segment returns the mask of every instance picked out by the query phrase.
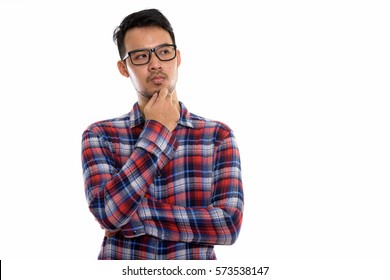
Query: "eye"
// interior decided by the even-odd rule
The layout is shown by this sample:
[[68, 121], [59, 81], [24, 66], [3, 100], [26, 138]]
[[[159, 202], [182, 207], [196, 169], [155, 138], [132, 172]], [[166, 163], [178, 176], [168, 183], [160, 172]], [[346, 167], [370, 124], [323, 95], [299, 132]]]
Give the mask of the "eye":
[[147, 51], [138, 51], [131, 53], [131, 58], [133, 62], [143, 61], [148, 60], [149, 54]]
[[147, 55], [143, 54], [138, 54], [140, 55], [136, 55], [134, 58], [138, 60], [141, 59], [143, 59], [147, 57]]
[[172, 58], [170, 57], [174, 56], [174, 47], [170, 46], [164, 46], [160, 48], [159, 47], [158, 54], [161, 58]]
[[170, 52], [171, 51], [167, 48], [162, 48], [159, 53], [161, 55], [168, 55]]

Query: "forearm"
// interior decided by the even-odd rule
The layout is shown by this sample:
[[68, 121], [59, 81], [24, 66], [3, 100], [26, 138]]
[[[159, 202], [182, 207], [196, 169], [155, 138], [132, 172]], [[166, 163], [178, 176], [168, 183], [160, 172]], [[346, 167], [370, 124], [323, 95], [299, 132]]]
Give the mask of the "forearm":
[[[136, 149], [130, 158], [119, 172], [113, 175], [108, 181], [95, 186], [89, 185], [90, 191], [87, 191], [87, 198], [90, 211], [103, 228], [114, 230], [119, 228], [130, 220], [131, 216], [146, 193], [148, 186], [152, 183], [153, 177], [153, 172], [156, 168], [156, 160], [142, 149]], [[148, 172], [141, 172], [135, 162], [142, 158], [142, 166], [148, 170]]]
[[234, 243], [238, 236], [241, 227], [242, 219], [242, 209], [233, 207], [222, 208], [211, 206], [203, 208], [188, 208], [172, 205], [165, 204], [160, 202], [147, 199], [143, 199], [140, 207], [138, 213], [144, 224], [146, 233], [164, 240], [176, 241], [192, 243], [198, 243], [218, 245], [229, 245]]
[[[139, 217], [143, 222], [147, 233], [159, 238], [172, 241], [191, 242], [211, 244], [232, 244], [236, 241], [241, 227], [244, 204], [244, 197], [241, 176], [241, 169], [239, 152], [234, 137], [232, 136], [226, 138], [216, 149], [214, 161], [213, 180], [208, 205], [199, 205], [195, 207], [188, 205], [185, 207], [174, 205], [146, 198], [143, 198], [138, 211]], [[192, 186], [187, 186], [188, 191], [187, 196], [197, 196], [190, 192]], [[204, 186], [206, 191], [210, 186]]]
[[147, 123], [136, 144], [134, 150], [125, 164], [118, 171], [115, 167], [115, 157], [107, 142], [94, 133], [88, 132], [84, 133], [83, 138], [83, 164], [86, 196], [90, 210], [102, 227], [111, 230], [115, 230], [121, 228], [124, 224], [128, 223], [139, 204], [147, 192], [148, 188], [153, 181], [156, 170], [166, 164], [173, 155], [174, 151], [175, 139], [161, 124], [152, 121]]

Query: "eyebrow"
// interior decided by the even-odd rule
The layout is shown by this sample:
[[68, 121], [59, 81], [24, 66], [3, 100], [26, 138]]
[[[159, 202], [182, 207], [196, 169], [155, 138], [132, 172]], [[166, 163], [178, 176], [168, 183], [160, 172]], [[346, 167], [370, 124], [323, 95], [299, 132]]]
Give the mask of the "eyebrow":
[[125, 53], [128, 54], [130, 52], [145, 50], [148, 50], [156, 48], [161, 46], [170, 45], [176, 45], [173, 43], [163, 43], [158, 45], [157, 45], [151, 48], [145, 47], [143, 48], [139, 48], [128, 51]]

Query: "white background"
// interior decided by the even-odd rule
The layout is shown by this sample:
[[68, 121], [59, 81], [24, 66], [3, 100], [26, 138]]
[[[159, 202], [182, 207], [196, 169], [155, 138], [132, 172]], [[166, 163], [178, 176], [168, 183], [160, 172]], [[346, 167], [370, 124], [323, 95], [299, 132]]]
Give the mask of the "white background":
[[390, 118], [390, 54], [390, 11], [387, 1], [248, 1], [39, 1], [1, 0], [0, 5], [0, 46], [1, 182], [0, 211], [1, 219], [0, 258], [8, 260], [96, 260], [103, 234], [87, 207], [84, 195], [80, 153], [82, 131], [93, 122], [118, 116], [128, 112], [137, 98], [131, 83], [119, 74], [116, 67], [118, 56], [111, 32], [130, 13], [146, 8], [158, 8], [167, 16], [173, 26], [183, 60], [179, 70], [178, 95], [191, 112], [227, 123], [234, 131], [240, 148], [245, 197], [245, 214], [240, 238], [233, 246], [216, 246], [217, 257], [221, 260], [336, 260], [361, 261], [390, 260], [389, 194], [390, 142], [389, 122]]

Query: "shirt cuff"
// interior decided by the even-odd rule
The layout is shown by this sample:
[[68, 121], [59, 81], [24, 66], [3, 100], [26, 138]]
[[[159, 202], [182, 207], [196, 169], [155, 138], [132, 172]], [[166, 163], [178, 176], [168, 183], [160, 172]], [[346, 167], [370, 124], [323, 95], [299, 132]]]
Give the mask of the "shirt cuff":
[[162, 169], [173, 157], [178, 145], [177, 141], [175, 137], [170, 130], [168, 130], [165, 126], [158, 122], [153, 120], [148, 120], [145, 124], [144, 128], [135, 146], [144, 149], [148, 152], [154, 155], [158, 158], [157, 163], [158, 168]]
[[137, 237], [143, 235], [145, 235], [146, 232], [143, 224], [139, 217], [137, 212], [135, 212], [132, 216], [129, 222], [122, 227], [121, 230], [123, 235], [127, 238], [132, 238]]

